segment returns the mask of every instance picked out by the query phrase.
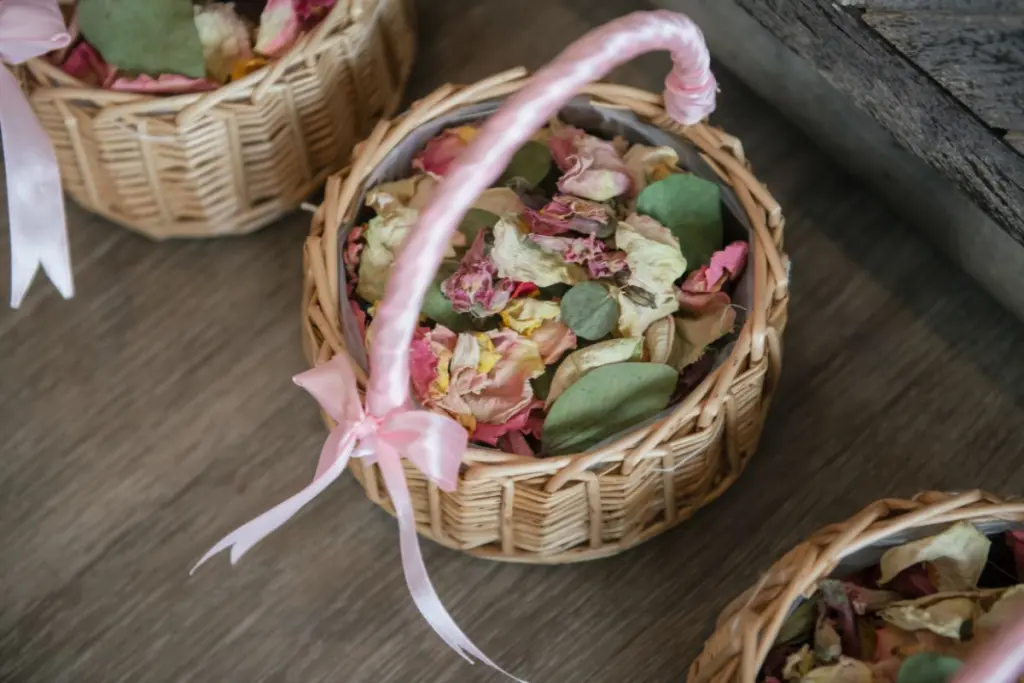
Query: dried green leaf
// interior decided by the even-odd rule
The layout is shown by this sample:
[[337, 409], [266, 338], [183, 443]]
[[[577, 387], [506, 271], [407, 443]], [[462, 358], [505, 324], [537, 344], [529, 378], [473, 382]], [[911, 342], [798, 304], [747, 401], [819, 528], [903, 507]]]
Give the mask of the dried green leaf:
[[991, 541], [969, 522], [959, 522], [940, 534], [892, 548], [885, 552], [880, 561], [881, 575], [878, 581], [880, 586], [891, 581], [904, 569], [923, 562], [929, 563], [935, 586], [940, 592], [968, 590], [976, 587], [987, 560]]
[[643, 347], [641, 338], [626, 338], [624, 339], [612, 339], [575, 350], [560, 363], [553, 377], [546, 400], [546, 408], [550, 406], [562, 393], [589, 372], [601, 366], [635, 360], [640, 360]]
[[550, 171], [552, 160], [547, 145], [534, 141], [529, 141], [516, 152], [499, 181], [499, 185], [507, 185], [514, 181], [522, 181], [519, 185], [524, 185], [528, 188], [536, 187], [547, 176]]
[[179, 74], [193, 78], [203, 78], [206, 74], [203, 48], [195, 22], [192, 0], [80, 0], [77, 4], [77, 22], [82, 35], [98, 50], [107, 63], [123, 71], [144, 73], [155, 77], [164, 74]]
[[948, 683], [962, 666], [962, 662], [955, 658], [932, 653], [919, 653], [909, 657], [901, 664], [898, 675], [897, 683]]
[[675, 388], [678, 376], [674, 370], [665, 365], [650, 363], [626, 362], [599, 367], [588, 373], [564, 392], [552, 406], [545, 419], [542, 434], [544, 453], [557, 454], [583, 451], [597, 443], [657, 414], [667, 406]]
[[817, 618], [817, 609], [813, 600], [802, 600], [791, 612], [783, 623], [775, 642], [780, 645], [808, 638], [813, 632]]
[[460, 224], [458, 229], [466, 238], [466, 245], [472, 245], [479, 231], [483, 229], [491, 229], [497, 223], [500, 218], [497, 214], [491, 212], [483, 209], [470, 208], [465, 217]]
[[720, 189], [718, 185], [693, 175], [680, 173], [671, 175], [647, 186], [637, 198], [637, 212], [653, 218], [670, 229], [678, 240], [689, 271], [710, 263], [712, 254], [723, 247], [723, 228]]
[[473, 321], [470, 317], [456, 312], [452, 307], [452, 303], [443, 293], [440, 284], [458, 268], [458, 262], [444, 261], [426, 293], [421, 308], [421, 313], [429, 319], [446, 327], [456, 332], [468, 331], [475, 328]]
[[597, 282], [587, 281], [576, 285], [566, 293], [561, 302], [561, 311], [562, 319], [573, 331], [580, 338], [593, 341], [603, 338], [613, 330], [619, 318], [619, 304], [609, 288]]

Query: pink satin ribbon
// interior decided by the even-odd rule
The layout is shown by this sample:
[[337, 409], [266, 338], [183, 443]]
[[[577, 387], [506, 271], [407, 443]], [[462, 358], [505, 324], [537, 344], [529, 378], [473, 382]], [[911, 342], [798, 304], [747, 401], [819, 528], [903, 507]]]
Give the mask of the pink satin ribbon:
[[418, 609], [443, 640], [467, 660], [474, 658], [504, 673], [461, 632], [441, 603], [430, 582], [419, 549], [414, 514], [401, 460], [404, 456], [444, 491], [454, 491], [467, 437], [465, 430], [451, 418], [409, 408], [409, 348], [424, 294], [437, 269], [454, 230], [477, 197], [498, 178], [517, 149], [576, 93], [621, 63], [650, 50], [671, 49], [675, 66], [666, 83], [666, 110], [684, 125], [698, 122], [715, 108], [715, 81], [709, 70], [710, 59], [699, 30], [687, 17], [667, 12], [640, 12], [623, 17], [587, 34], [541, 71], [485, 123], [479, 135], [445, 177], [407, 239], [390, 273], [386, 293], [375, 320], [366, 411], [361, 404], [349, 359], [340, 356], [295, 378], [338, 423], [324, 444], [314, 481], [300, 492], [222, 539], [195, 566], [229, 547], [232, 564], [265, 536], [277, 529], [341, 475], [350, 457], [366, 457], [378, 463], [398, 518], [401, 551], [407, 584]]
[[[2, 134], [7, 188], [11, 245], [11, 307], [19, 308], [40, 265], [64, 298], [72, 298], [74, 291], [59, 168], [52, 144], [34, 114], [15, 77], [6, 67], [0, 66], [0, 130]], [[18, 64], [67, 45], [70, 40], [58, 4], [53, 0], [0, 0], [0, 60], [8, 64]]]
[[951, 683], [1016, 683], [1024, 674], [1024, 610], [1014, 621], [998, 633], [967, 660], [964, 665], [954, 676]]

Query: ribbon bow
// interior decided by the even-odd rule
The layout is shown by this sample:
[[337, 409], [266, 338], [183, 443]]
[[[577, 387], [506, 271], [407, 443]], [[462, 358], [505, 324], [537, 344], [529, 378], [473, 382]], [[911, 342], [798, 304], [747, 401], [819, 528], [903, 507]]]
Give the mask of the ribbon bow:
[[[64, 298], [71, 298], [74, 292], [59, 168], [52, 144], [33, 112], [16, 78], [8, 69], [0, 65], [0, 115], [7, 187], [11, 244], [11, 306], [18, 309], [40, 265]], [[0, 5], [0, 61], [10, 64], [18, 64], [69, 44], [70, 36], [66, 31], [60, 10], [55, 0], [4, 0]]]
[[466, 430], [451, 418], [421, 410], [400, 408], [382, 418], [366, 413], [361, 402], [355, 377], [349, 361], [344, 356], [337, 356], [331, 361], [295, 376], [294, 382], [308, 391], [337, 423], [324, 444], [313, 481], [298, 493], [229, 534], [206, 553], [193, 568], [192, 572], [220, 551], [230, 548], [230, 560], [233, 565], [253, 546], [285, 523], [341, 475], [351, 457], [362, 457], [378, 463], [398, 520], [402, 561], [407, 585], [415, 603], [423, 616], [448, 646], [472, 663], [474, 658], [505, 673], [482, 653], [457, 626], [441, 602], [429, 578], [420, 552], [415, 519], [401, 458], [406, 458], [444, 491], [455, 491], [458, 471], [468, 440]]

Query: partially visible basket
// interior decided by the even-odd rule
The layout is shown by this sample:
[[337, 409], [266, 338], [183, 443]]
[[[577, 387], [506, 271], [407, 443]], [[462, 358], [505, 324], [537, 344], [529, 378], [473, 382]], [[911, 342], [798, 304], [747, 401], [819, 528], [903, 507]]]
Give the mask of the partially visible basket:
[[212, 92], [164, 97], [124, 93], [88, 87], [42, 58], [26, 62], [22, 78], [33, 108], [55, 146], [65, 191], [83, 207], [152, 238], [209, 237], [252, 232], [292, 209], [347, 163], [352, 148], [382, 116], [388, 116], [397, 108], [415, 53], [415, 17], [410, 0], [340, 0], [331, 12], [288, 53], [261, 70]]
[[788, 553], [766, 572], [756, 586], [736, 598], [723, 612], [703, 651], [691, 667], [686, 683], [753, 683], [777, 637], [786, 618], [798, 602], [814, 593], [822, 579], [876, 563], [886, 548], [937, 533], [944, 527], [960, 521], [971, 521], [987, 534], [1024, 528], [1024, 500], [1004, 499], [979, 490], [961, 494], [923, 492], [911, 500], [885, 499], [872, 504], [847, 521], [825, 527]]
[[[751, 172], [739, 140], [707, 125], [680, 126], [666, 114], [661, 96], [620, 85], [594, 84], [582, 91], [590, 100], [575, 103], [578, 116], [640, 127], [680, 147], [700, 173], [730, 189], [734, 211], [744, 217], [751, 250], [748, 317], [730, 354], [702, 384], [667, 414], [604, 447], [586, 453], [537, 459], [473, 447], [465, 453], [457, 491], [445, 493], [405, 460], [406, 472], [420, 533], [444, 545], [490, 559], [534, 563], [563, 563], [613, 555], [671, 528], [720, 495], [740, 475], [757, 446], [765, 416], [781, 370], [781, 342], [788, 302], [788, 272], [782, 248], [783, 220], [779, 206]], [[503, 73], [468, 87], [443, 86], [396, 120], [382, 123], [357, 151], [351, 169], [330, 179], [305, 249], [303, 309], [304, 346], [309, 363], [318, 365], [338, 354], [348, 354], [339, 296], [339, 243], [355, 219], [367, 187], [407, 172], [409, 154], [441, 128], [485, 116], [528, 82], [524, 69]], [[371, 500], [393, 512], [377, 467], [360, 458], [349, 465]], [[364, 389], [366, 376], [361, 360], [352, 360]]]

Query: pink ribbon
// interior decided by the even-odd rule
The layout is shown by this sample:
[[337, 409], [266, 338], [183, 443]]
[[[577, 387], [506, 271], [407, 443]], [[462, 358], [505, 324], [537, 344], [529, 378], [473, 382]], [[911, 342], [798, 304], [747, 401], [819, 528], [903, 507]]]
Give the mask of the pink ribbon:
[[444, 491], [454, 491], [463, 452], [468, 440], [465, 430], [451, 418], [409, 408], [409, 348], [425, 290], [434, 277], [450, 238], [475, 199], [498, 178], [517, 149], [580, 89], [636, 55], [655, 49], [672, 49], [675, 66], [665, 85], [666, 110], [684, 125], [698, 122], [715, 108], [715, 81], [709, 70], [710, 59], [699, 30], [687, 17], [667, 12], [639, 12], [621, 18], [586, 35], [535, 76], [490, 119], [443, 180], [404, 244], [389, 276], [386, 294], [375, 318], [366, 411], [361, 404], [350, 362], [342, 356], [295, 378], [337, 422], [323, 448], [314, 481], [305, 489], [222, 539], [200, 561], [196, 567], [228, 547], [233, 564], [256, 543], [283, 524], [341, 475], [350, 457], [368, 457], [378, 463], [398, 518], [401, 550], [408, 587], [419, 610], [444, 641], [470, 662], [472, 657], [505, 673], [478, 650], [450, 618], [429, 581], [419, 548], [414, 515], [401, 461], [404, 456]]
[[[0, 66], [0, 124], [5, 162], [11, 243], [11, 306], [18, 309], [40, 265], [64, 298], [72, 298], [74, 291], [59, 168], [52, 144], [34, 114], [15, 77], [6, 67]], [[0, 0], [0, 60], [9, 64], [18, 64], [67, 45], [70, 41], [58, 4], [53, 0]]]
[[378, 464], [398, 519], [401, 555], [407, 586], [420, 612], [445, 643], [470, 662], [475, 659], [506, 673], [485, 656], [459, 628], [444, 607], [429, 578], [419, 547], [414, 512], [401, 460], [404, 456], [445, 492], [455, 491], [460, 463], [468, 442], [466, 430], [452, 418], [421, 410], [400, 407], [381, 419], [367, 414], [363, 409], [355, 377], [348, 358], [337, 356], [331, 361], [295, 376], [294, 381], [314, 396], [322, 408], [337, 423], [324, 444], [312, 483], [293, 496], [244, 525], [221, 540], [201, 558], [192, 571], [223, 550], [230, 548], [230, 560], [233, 565], [257, 543], [285, 523], [341, 475], [352, 457], [362, 457]]
[[967, 659], [964, 665], [954, 676], [951, 683], [1016, 683], [1024, 674], [1024, 611], [1021, 611], [1014, 620], [1002, 629], [989, 641]]

